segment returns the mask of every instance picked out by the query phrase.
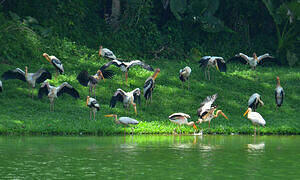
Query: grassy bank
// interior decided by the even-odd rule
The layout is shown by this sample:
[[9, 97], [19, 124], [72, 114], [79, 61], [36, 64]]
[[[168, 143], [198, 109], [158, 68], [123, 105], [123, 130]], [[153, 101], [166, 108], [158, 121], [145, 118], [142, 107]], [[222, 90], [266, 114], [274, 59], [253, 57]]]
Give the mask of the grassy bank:
[[[115, 78], [99, 83], [95, 92], [100, 105], [100, 110], [97, 114], [96, 121], [89, 120], [89, 109], [85, 105], [88, 89], [80, 85], [76, 79], [77, 74], [84, 69], [94, 74], [99, 67], [108, 60], [98, 58], [96, 48], [92, 49], [66, 40], [57, 39], [56, 43], [49, 46], [40, 48], [40, 56], [33, 58], [25, 58], [21, 56], [9, 59], [1, 59], [0, 73], [19, 67], [23, 69], [26, 64], [30, 72], [34, 72], [41, 67], [48, 69], [54, 74], [54, 69], [42, 56], [42, 52], [55, 53], [55, 55], [63, 61], [66, 73], [59, 76], [57, 80], [52, 79], [50, 84], [59, 85], [66, 80], [79, 91], [80, 97], [77, 101], [68, 95], [64, 95], [55, 100], [55, 112], [49, 112], [49, 101], [45, 96], [41, 101], [37, 97], [38, 88], [35, 89], [35, 95], [33, 101], [28, 95], [27, 84], [18, 80], [3, 81], [4, 91], [0, 95], [0, 134], [93, 134], [106, 135], [123, 133], [123, 126], [115, 125], [112, 118], [103, 117], [104, 115], [113, 113], [122, 116], [129, 116], [142, 122], [133, 130], [139, 134], [171, 134], [176, 126], [169, 122], [168, 116], [175, 112], [183, 112], [191, 115], [192, 122], [197, 120], [196, 111], [202, 101], [206, 96], [218, 93], [218, 99], [214, 102], [229, 117], [228, 121], [222, 117], [213, 120], [210, 131], [207, 124], [203, 124], [204, 133], [228, 134], [233, 133], [248, 134], [254, 132], [251, 123], [242, 116], [247, 107], [248, 98], [256, 92], [262, 95], [265, 106], [259, 108], [258, 112], [264, 117], [267, 123], [266, 128], [260, 130], [265, 134], [300, 134], [299, 110], [300, 94], [300, 68], [276, 67], [258, 67], [254, 72], [247, 66], [228, 64], [228, 72], [224, 74], [211, 70], [212, 81], [205, 80], [203, 71], [199, 68], [196, 60], [176, 60], [170, 61], [166, 59], [150, 60], [144, 60], [155, 68], [160, 68], [161, 72], [158, 76], [153, 97], [153, 103], [146, 108], [143, 96], [141, 104], [138, 108], [138, 116], [135, 116], [133, 110], [126, 112], [120, 102], [115, 109], [109, 108], [109, 100], [118, 87], [128, 91], [138, 87], [142, 89], [144, 82], [152, 73], [137, 67], [131, 69], [129, 73], [129, 80], [126, 88], [122, 83], [122, 72], [117, 68], [112, 68], [116, 73]], [[276, 85], [275, 76], [281, 77], [281, 83], [286, 93], [286, 97], [282, 108], [276, 112], [275, 108], [274, 89]], [[190, 91], [181, 88], [181, 83], [178, 77], [178, 71], [188, 64], [192, 69]], [[193, 129], [189, 127], [182, 127], [183, 133], [192, 133]], [[131, 132], [130, 128], [126, 128], [127, 133]], [[209, 52], [201, 52], [204, 54]]]

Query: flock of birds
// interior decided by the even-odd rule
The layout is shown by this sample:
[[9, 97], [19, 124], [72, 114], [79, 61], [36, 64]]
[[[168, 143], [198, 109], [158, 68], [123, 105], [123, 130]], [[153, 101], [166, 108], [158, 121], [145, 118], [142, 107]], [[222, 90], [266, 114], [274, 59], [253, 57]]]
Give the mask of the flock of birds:
[[[111, 70], [106, 70], [111, 64], [118, 67], [125, 73], [124, 77], [124, 81], [127, 85], [128, 73], [130, 67], [139, 66], [149, 71], [154, 71], [153, 75], [146, 79], [143, 89], [143, 95], [146, 100], [146, 105], [152, 102], [152, 96], [155, 85], [155, 80], [161, 70], [158, 68], [154, 70], [151, 66], [139, 60], [135, 60], [128, 62], [123, 61], [117, 58], [111, 50], [100, 46], [99, 51], [99, 56], [109, 59], [110, 61], [103, 65], [94, 75], [90, 75], [85, 69], [78, 74], [77, 79], [80, 84], [89, 88], [89, 94], [86, 100], [86, 104], [90, 109], [90, 119], [96, 119], [96, 112], [100, 109], [100, 105], [96, 99], [95, 90], [98, 83], [102, 80], [110, 79], [116, 74]], [[18, 79], [28, 83], [29, 91], [30, 95], [33, 99], [33, 90], [37, 84], [42, 83], [38, 92], [38, 98], [42, 99], [44, 95], [49, 97], [50, 105], [50, 111], [54, 111], [54, 99], [65, 93], [69, 94], [76, 99], [80, 97], [78, 91], [68, 83], [64, 82], [58, 87], [52, 86], [46, 79], [52, 79], [51, 73], [44, 69], [40, 69], [34, 73], [28, 73], [28, 69], [25, 65], [25, 72], [19, 68], [18, 68], [4, 72], [1, 76], [3, 80]], [[228, 120], [228, 118], [221, 110], [217, 110], [217, 106], [213, 104], [219, 95], [214, 93], [214, 95], [206, 97], [197, 111], [198, 121], [194, 122], [188, 122], [190, 115], [183, 113], [175, 113], [169, 116], [170, 121], [178, 125], [181, 134], [180, 126], [183, 125], [193, 126], [195, 130], [194, 135], [198, 129], [195, 123], [200, 124], [208, 121], [210, 129], [211, 120], [221, 115]], [[254, 52], [253, 57], [249, 57], [242, 53], [240, 53], [226, 62], [222, 57], [210, 56], [205, 56], [200, 59], [200, 67], [206, 68], [205, 73], [205, 77], [210, 80], [209, 68], [212, 67], [216, 68], [219, 72], [226, 72], [226, 63], [237, 61], [247, 64], [253, 69], [258, 65], [267, 62], [274, 62], [278, 64], [280, 63], [276, 59], [268, 54], [262, 55], [258, 57]], [[141, 89], [137, 88], [129, 92], [127, 92], [119, 88], [114, 93], [110, 101], [110, 107], [114, 108], [117, 102], [122, 102], [125, 109], [129, 110], [132, 105], [136, 115], [137, 113], [136, 102], [140, 104]], [[249, 98], [247, 111], [243, 114], [255, 125], [254, 133], [256, 136], [256, 125], [266, 126], [266, 123], [262, 116], [256, 111], [259, 105], [263, 106], [264, 104], [259, 94], [255, 93]], [[46, 52], [42, 55], [56, 68], [56, 74], [55, 78], [60, 74], [64, 73], [63, 63], [56, 56], [49, 56]], [[114, 117], [116, 124], [124, 124], [124, 135], [126, 126], [135, 125], [140, 122], [130, 117], [122, 117], [118, 118], [114, 113], [109, 115], [105, 115], [105, 117]], [[277, 79], [277, 85], [275, 91], [276, 109], [282, 105], [284, 96], [284, 91], [280, 84], [279, 76]], [[191, 72], [191, 68], [187, 66], [179, 71], [179, 78], [182, 82], [182, 87], [184, 82], [188, 81], [188, 91], [189, 89], [189, 79]], [[3, 91], [2, 83], [0, 79], [0, 92]], [[201, 132], [197, 134], [202, 134], [202, 130]]]

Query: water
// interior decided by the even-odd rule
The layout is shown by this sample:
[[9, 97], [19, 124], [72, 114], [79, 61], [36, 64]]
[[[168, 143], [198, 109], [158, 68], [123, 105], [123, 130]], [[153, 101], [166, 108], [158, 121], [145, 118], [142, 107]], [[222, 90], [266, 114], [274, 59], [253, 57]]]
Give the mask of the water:
[[109, 179], [196, 179], [202, 178], [207, 179], [275, 179], [283, 178], [286, 179], [300, 179], [300, 136], [263, 136], [259, 137], [247, 136], [148, 136], [135, 136], [122, 137], [124, 136], [110, 137], [0, 137], [0, 179], [98, 179], [102, 178]]

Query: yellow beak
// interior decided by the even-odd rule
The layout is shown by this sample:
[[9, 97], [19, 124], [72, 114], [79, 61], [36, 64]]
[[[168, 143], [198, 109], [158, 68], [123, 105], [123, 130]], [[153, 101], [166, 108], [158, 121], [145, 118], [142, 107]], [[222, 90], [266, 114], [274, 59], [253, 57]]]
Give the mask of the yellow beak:
[[109, 114], [111, 115], [105, 115], [105, 117], [113, 117], [113, 114]]
[[193, 128], [197, 130], [197, 126], [194, 124], [193, 123]]
[[219, 72], [220, 71], [217, 64], [216, 63], [216, 68]]
[[134, 105], [134, 110], [137, 117], [137, 110], [136, 105]]
[[246, 109], [248, 110], [244, 113], [243, 117], [244, 116], [249, 112], [249, 109]]
[[229, 120], [227, 116], [222, 112], [221, 114], [228, 120]]

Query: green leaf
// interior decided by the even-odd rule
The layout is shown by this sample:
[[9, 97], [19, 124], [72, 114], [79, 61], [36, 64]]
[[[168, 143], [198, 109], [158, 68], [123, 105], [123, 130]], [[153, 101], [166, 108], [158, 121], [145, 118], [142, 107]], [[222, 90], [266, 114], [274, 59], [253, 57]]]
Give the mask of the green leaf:
[[180, 14], [184, 13], [186, 9], [187, 4], [186, 1], [187, 0], [171, 0], [170, 3], [170, 9], [171, 11], [178, 20], [181, 20], [182, 19]]

